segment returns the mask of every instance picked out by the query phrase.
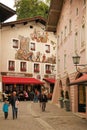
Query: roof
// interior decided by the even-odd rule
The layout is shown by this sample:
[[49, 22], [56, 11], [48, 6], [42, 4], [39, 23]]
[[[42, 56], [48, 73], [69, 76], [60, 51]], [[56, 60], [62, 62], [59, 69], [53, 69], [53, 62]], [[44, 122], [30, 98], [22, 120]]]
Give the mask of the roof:
[[21, 23], [26, 24], [29, 22], [33, 22], [34, 21], [39, 22], [44, 25], [46, 25], [46, 19], [44, 19], [44, 18], [40, 16], [37, 16], [32, 18], [28, 18], [24, 19], [26, 18], [18, 20], [10, 22], [4, 23], [3, 22], [2, 26], [12, 26], [16, 24], [23, 24]]
[[63, 3], [64, 0], [51, 0], [50, 8], [48, 17], [48, 21], [46, 26], [46, 30], [49, 31], [56, 32], [56, 29], [58, 21], [60, 17], [61, 12]]
[[2, 78], [2, 82], [6, 84], [43, 84], [45, 83], [39, 80], [34, 78], [24, 77], [15, 77], [7, 76], [3, 76]]
[[3, 22], [12, 16], [17, 12], [12, 9], [1, 3], [0, 4], [0, 22]]
[[55, 83], [55, 79], [53, 78], [45, 78], [42, 80], [46, 80], [44, 81], [54, 84]]
[[87, 74], [83, 74], [80, 78], [78, 78], [69, 84], [69, 85], [73, 85], [84, 84], [84, 85], [87, 84]]

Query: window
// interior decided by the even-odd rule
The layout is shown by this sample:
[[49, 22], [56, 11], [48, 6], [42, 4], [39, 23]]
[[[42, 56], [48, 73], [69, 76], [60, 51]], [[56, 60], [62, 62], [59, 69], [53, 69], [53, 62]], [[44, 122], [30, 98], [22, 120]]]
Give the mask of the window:
[[75, 52], [77, 52], [77, 48], [78, 40], [78, 33], [76, 31], [75, 36], [75, 41], [74, 46]]
[[39, 64], [34, 64], [34, 71], [35, 73], [39, 73]]
[[78, 8], [76, 8], [76, 17], [78, 14]]
[[71, 32], [71, 28], [72, 24], [71, 26], [72, 22], [71, 24], [71, 18], [69, 21], [69, 33]]
[[45, 69], [47, 74], [50, 74], [51, 72], [51, 65], [47, 65], [45, 66], [46, 68]]
[[26, 62], [21, 62], [20, 65], [20, 71], [26, 71]]
[[9, 61], [8, 66], [8, 70], [13, 71], [15, 70], [15, 61]]
[[46, 53], [50, 53], [50, 45], [46, 45]]
[[65, 39], [67, 35], [67, 26], [65, 26], [64, 33]]
[[63, 36], [63, 32], [61, 32], [61, 42], [62, 44]]
[[84, 46], [85, 40], [85, 25], [86, 24], [82, 25], [81, 38], [81, 47]]
[[66, 54], [64, 54], [64, 69], [66, 69]]
[[20, 40], [16, 39], [11, 40], [13, 41], [13, 48], [18, 48], [19, 46], [19, 41]]
[[72, 0], [70, 0], [70, 4], [72, 4]]
[[35, 51], [35, 43], [31, 42], [30, 50], [31, 49], [33, 51]]
[[86, 4], [86, 0], [83, 0], [84, 4], [85, 6]]

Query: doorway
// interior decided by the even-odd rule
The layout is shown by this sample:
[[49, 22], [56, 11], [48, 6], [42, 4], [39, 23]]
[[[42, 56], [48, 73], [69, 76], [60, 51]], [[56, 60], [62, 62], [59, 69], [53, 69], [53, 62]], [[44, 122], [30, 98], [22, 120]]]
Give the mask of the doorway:
[[78, 85], [78, 112], [86, 112], [86, 89], [85, 85]]

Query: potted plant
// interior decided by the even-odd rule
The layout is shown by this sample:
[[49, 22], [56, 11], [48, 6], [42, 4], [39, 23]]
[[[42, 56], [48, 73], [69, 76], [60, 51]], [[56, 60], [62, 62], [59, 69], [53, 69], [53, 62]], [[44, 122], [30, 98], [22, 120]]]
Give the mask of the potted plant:
[[65, 96], [64, 103], [66, 111], [70, 111], [70, 105], [69, 94], [67, 90], [65, 93]]
[[59, 99], [58, 100], [60, 103], [60, 107], [63, 108], [64, 108], [64, 101], [63, 103], [64, 97], [64, 92], [65, 91], [61, 90], [61, 95]]

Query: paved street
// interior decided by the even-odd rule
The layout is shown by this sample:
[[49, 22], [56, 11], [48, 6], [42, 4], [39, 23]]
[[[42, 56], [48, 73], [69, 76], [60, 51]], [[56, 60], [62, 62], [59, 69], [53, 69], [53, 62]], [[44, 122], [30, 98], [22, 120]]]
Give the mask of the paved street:
[[35, 103], [26, 101], [24, 102], [20, 102], [19, 109], [19, 114], [18, 119], [13, 120], [12, 118], [11, 107], [10, 105], [9, 110], [9, 116], [7, 120], [4, 119], [2, 109], [2, 104], [4, 103], [0, 103], [0, 130], [87, 130], [87, 120], [80, 118], [72, 113], [73, 112], [67, 112], [63, 109], [61, 109], [56, 105], [50, 104], [52, 103], [47, 103], [47, 107], [45, 112], [42, 112], [40, 107], [39, 104], [40, 103]]

